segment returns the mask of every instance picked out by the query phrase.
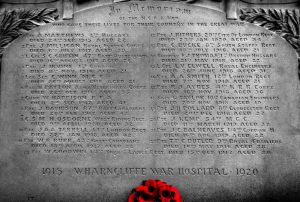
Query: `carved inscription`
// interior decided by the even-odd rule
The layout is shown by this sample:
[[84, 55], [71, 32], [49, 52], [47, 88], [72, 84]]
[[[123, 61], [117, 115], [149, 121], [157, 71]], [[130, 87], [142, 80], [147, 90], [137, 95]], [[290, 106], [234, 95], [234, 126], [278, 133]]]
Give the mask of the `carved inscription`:
[[[262, 30], [256, 33], [236, 31], [244, 23], [234, 22], [193, 20], [187, 21], [177, 15], [190, 16], [192, 10], [176, 7], [144, 6], [134, 3], [128, 5], [128, 15], [124, 16], [118, 8], [111, 6], [108, 15], [117, 17], [117, 21], [89, 23], [58, 22], [53, 24], [53, 29], [63, 28], [63, 31], [50, 31], [32, 33], [21, 45], [22, 59], [25, 63], [19, 64], [21, 88], [19, 98], [22, 102], [19, 115], [20, 126], [18, 127], [19, 141], [26, 144], [21, 144], [27, 154], [45, 153], [58, 154], [87, 154], [94, 153], [118, 155], [122, 154], [131, 155], [228, 155], [237, 154], [242, 155], [271, 154], [270, 148], [275, 145], [281, 146], [282, 140], [276, 136], [278, 128], [269, 118], [281, 112], [280, 103], [283, 98], [279, 96], [278, 86], [272, 84], [275, 69], [272, 61], [278, 60], [278, 44], [268, 39], [274, 35]], [[167, 15], [157, 16], [156, 12], [167, 12]]]

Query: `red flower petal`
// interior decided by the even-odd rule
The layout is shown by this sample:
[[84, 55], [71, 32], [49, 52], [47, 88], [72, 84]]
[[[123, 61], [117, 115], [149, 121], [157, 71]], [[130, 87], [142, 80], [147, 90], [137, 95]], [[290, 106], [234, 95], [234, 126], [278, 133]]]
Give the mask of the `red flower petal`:
[[137, 199], [138, 199], [138, 202], [154, 202], [154, 198], [153, 198], [150, 196], [144, 193], [143, 193], [139, 194], [139, 195]]
[[176, 187], [172, 186], [170, 188], [170, 194], [171, 198], [177, 201], [182, 201], [181, 196], [179, 191]]
[[135, 191], [140, 193], [144, 193], [148, 195], [152, 198], [153, 198], [157, 195], [157, 191], [153, 188], [153, 191], [149, 186], [142, 185], [138, 186], [136, 189], [135, 187]]
[[128, 199], [128, 202], [136, 202], [137, 201], [137, 197], [136, 197], [135, 193], [134, 193], [130, 194], [130, 195]]
[[164, 186], [168, 184], [160, 180], [156, 180], [156, 184], [159, 189], [161, 186]]

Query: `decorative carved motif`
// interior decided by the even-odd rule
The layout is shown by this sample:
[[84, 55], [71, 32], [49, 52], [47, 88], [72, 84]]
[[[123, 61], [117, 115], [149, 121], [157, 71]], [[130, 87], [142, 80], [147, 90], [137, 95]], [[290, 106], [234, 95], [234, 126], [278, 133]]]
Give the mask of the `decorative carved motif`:
[[241, 9], [240, 12], [241, 12], [240, 19], [263, 27], [279, 35], [292, 45], [292, 46], [296, 51], [298, 55], [299, 71], [300, 75], [300, 14], [299, 10], [275, 9], [261, 9], [263, 8], [255, 9]]
[[46, 9], [29, 10], [21, 9], [4, 11], [3, 13], [0, 13], [0, 57], [1, 57], [5, 48], [14, 40], [21, 35], [38, 26], [45, 25], [43, 24], [54, 22], [58, 18], [57, 9], [55, 8], [44, 8]]
[[[166, 1], [179, 2], [183, 1], [187, 3], [191, 3], [202, 2], [198, 0], [155, 0], [158, 1]], [[222, 2], [222, 0], [213, 0], [211, 1], [218, 2]]]
[[[181, 2], [190, 4], [197, 3], [198, 1], [198, 3], [202, 1], [200, 0], [153, 0], [156, 1], [166, 1], [177, 2]], [[221, 2], [224, 0], [212, 0], [210, 1], [217, 2]], [[129, 0], [122, 0], [125, 1], [131, 1]], [[139, 1], [143, 1], [145, 0], [141, 0]]]

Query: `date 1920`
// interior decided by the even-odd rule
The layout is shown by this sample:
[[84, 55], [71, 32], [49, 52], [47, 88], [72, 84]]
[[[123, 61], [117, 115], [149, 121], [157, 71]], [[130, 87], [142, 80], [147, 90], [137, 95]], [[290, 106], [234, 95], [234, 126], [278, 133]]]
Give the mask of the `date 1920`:
[[235, 171], [236, 171], [236, 175], [243, 176], [254, 176], [258, 175], [259, 172], [257, 168], [236, 168]]

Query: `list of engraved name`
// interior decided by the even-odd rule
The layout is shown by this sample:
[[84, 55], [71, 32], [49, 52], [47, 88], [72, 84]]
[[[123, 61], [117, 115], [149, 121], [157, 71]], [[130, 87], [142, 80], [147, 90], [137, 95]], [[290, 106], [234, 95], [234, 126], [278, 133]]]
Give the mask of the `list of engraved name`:
[[[268, 84], [274, 70], [271, 61], [277, 58], [275, 43], [265, 43], [266, 39], [273, 35], [264, 32], [247, 34], [229, 30], [225, 32], [221, 29], [229, 26], [236, 27], [243, 26], [243, 23], [183, 21], [175, 15], [158, 16], [147, 14], [139, 15], [120, 16], [119, 21], [92, 23], [54, 23], [53, 27], [67, 27], [69, 31], [32, 34], [21, 46], [24, 62], [19, 68], [21, 88], [19, 98], [22, 102], [19, 116], [20, 124], [17, 132], [21, 134], [17, 141], [23, 143], [25, 153], [32, 155], [41, 153], [81, 155], [89, 154], [124, 155], [244, 155], [269, 154], [271, 145], [281, 144], [281, 140], [276, 138], [276, 126], [267, 118], [269, 114], [279, 113], [280, 108], [278, 103], [280, 99], [275, 86]], [[189, 10], [179, 10], [184, 15], [189, 15]]]

